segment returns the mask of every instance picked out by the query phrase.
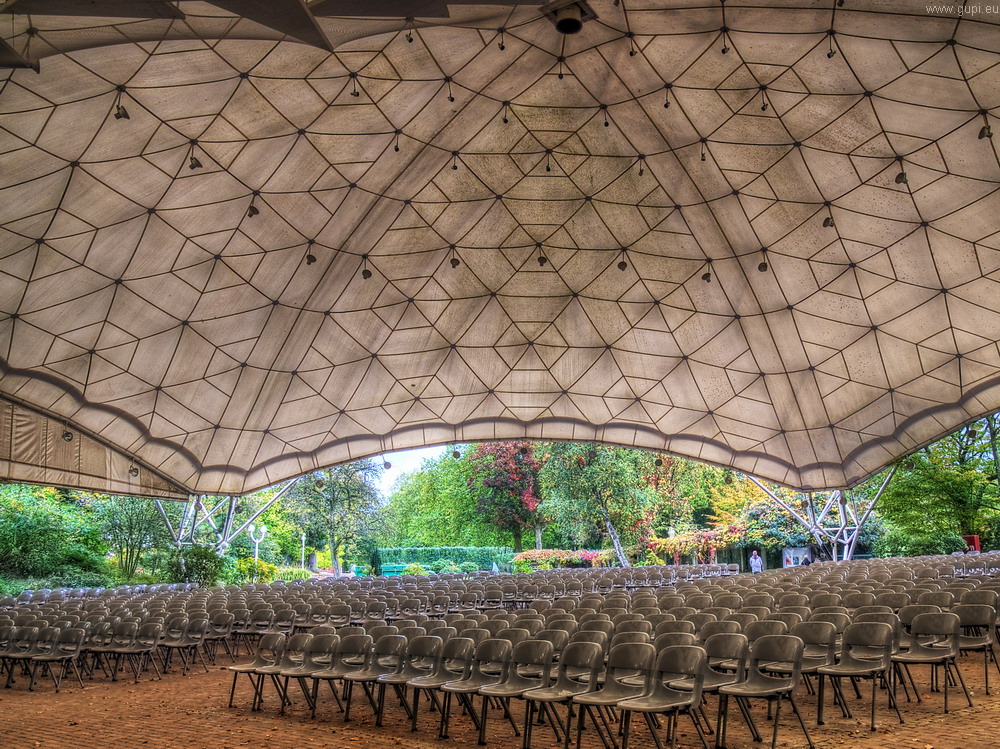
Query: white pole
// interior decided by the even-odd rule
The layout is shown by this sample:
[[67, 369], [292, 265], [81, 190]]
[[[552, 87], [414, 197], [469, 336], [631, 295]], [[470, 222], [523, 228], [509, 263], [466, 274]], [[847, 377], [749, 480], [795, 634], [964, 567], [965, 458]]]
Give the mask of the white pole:
[[306, 533], [302, 531], [301, 536], [302, 551], [301, 554], [301, 569], [305, 570], [305, 549]]

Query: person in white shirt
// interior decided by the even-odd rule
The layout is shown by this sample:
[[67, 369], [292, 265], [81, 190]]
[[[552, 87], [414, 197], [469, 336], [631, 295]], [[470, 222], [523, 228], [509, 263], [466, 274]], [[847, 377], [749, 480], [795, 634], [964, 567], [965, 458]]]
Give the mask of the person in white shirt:
[[763, 568], [763, 559], [759, 556], [757, 551], [754, 549], [749, 559], [750, 571], [755, 574], [760, 573]]

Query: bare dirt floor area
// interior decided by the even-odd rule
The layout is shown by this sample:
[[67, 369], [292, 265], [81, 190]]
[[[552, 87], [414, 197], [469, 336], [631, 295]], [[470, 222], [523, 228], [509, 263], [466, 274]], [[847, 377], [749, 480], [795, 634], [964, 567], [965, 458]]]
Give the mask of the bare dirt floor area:
[[[356, 690], [350, 722], [345, 723], [328, 689], [322, 690], [315, 720], [294, 683], [289, 691], [293, 704], [281, 715], [275, 689], [266, 685], [262, 711], [250, 712], [252, 690], [246, 676], [239, 677], [234, 708], [227, 707], [232, 676], [220, 658], [219, 664], [183, 675], [172, 671], [159, 682], [145, 677], [136, 685], [127, 672], [115, 683], [100, 672], [81, 689], [71, 675], [56, 695], [51, 680], [41, 681], [34, 692], [27, 691], [27, 679], [20, 676], [10, 689], [0, 689], [0, 747], [7, 749], [93, 749], [143, 747], [187, 747], [284, 749], [405, 747], [409, 749], [476, 748], [478, 736], [468, 715], [453, 711], [449, 739], [437, 737], [438, 714], [431, 712], [425, 699], [421, 701], [418, 732], [413, 733], [400, 703], [387, 695], [384, 726], [375, 727], [371, 708], [361, 692]], [[1000, 675], [991, 663], [992, 697], [985, 694], [982, 655], [973, 653], [962, 658], [959, 665], [975, 705], [969, 708], [960, 689], [950, 689], [948, 715], [943, 712], [943, 692], [930, 692], [928, 666], [911, 669], [924, 702], [908, 701], [900, 689], [899, 700], [905, 724], [900, 725], [883, 689], [878, 690], [877, 731], [869, 731], [870, 682], [859, 683], [861, 700], [847, 682], [843, 688], [854, 717], [845, 719], [826, 690], [825, 726], [816, 726], [817, 697], [800, 688], [797, 699], [817, 747], [946, 749], [1000, 747]], [[773, 724], [762, 701], [752, 711], [765, 743], [755, 744], [734, 706], [727, 745], [733, 749], [769, 746]], [[490, 712], [488, 744], [513, 749], [522, 743], [500, 711]], [[787, 748], [808, 746], [788, 704], [782, 708], [777, 745]], [[635, 717], [628, 747], [656, 749], [644, 721]], [[689, 717], [680, 718], [676, 746], [701, 747]], [[549, 726], [536, 726], [531, 746], [543, 749], [560, 748]], [[601, 749], [602, 741], [588, 722], [581, 744], [587, 749]], [[706, 697], [705, 713], [713, 729], [718, 702], [715, 695]], [[510, 708], [515, 722], [521, 726], [524, 705], [515, 700]], [[570, 743], [575, 746], [575, 725]]]

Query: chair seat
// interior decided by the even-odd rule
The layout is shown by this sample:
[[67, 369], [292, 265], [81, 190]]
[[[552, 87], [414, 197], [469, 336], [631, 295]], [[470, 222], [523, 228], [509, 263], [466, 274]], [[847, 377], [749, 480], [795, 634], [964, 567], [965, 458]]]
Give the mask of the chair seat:
[[632, 712], [645, 712], [654, 713], [665, 712], [690, 705], [691, 698], [690, 694], [679, 693], [672, 697], [661, 694], [657, 694], [627, 699], [617, 703], [620, 709]]
[[[703, 692], [710, 692], [715, 691], [724, 686], [734, 684], [738, 682], [738, 678], [735, 673], [729, 674], [725, 674], [712, 671], [708, 671], [705, 675], [703, 685]], [[685, 679], [673, 680], [668, 683], [670, 688], [682, 691], [692, 691], [694, 684], [694, 679]]]
[[343, 664], [333, 668], [316, 671], [311, 674], [311, 678], [319, 680], [324, 680], [341, 679], [347, 674], [355, 671], [353, 664]]
[[564, 688], [548, 687], [530, 690], [524, 694], [525, 699], [543, 702], [563, 702], [576, 695], [585, 693], [590, 687], [586, 684], [580, 684], [579, 687]]
[[521, 686], [501, 683], [484, 686], [478, 692], [485, 696], [491, 697], [506, 698], [519, 697], [528, 691], [538, 688], [538, 685]]
[[992, 636], [987, 634], [982, 636], [969, 636], [963, 635], [959, 637], [959, 646], [961, 650], [977, 650], [990, 647], [992, 640]]
[[625, 684], [622, 681], [620, 689], [615, 689], [613, 694], [607, 694], [605, 690], [585, 693], [573, 697], [573, 702], [579, 704], [595, 706], [614, 706], [624, 699], [630, 699], [641, 696], [643, 691], [643, 685], [634, 686]]
[[446, 682], [439, 688], [445, 692], [464, 694], [476, 693], [484, 687], [496, 683], [499, 677], [481, 675], [478, 677]]
[[454, 680], [453, 675], [429, 675], [414, 678], [409, 681], [408, 685], [414, 688], [423, 689], [438, 689], [450, 681]]
[[366, 682], [374, 682], [386, 672], [379, 668], [370, 668], [360, 670], [350, 671], [344, 674], [342, 678], [347, 681]]
[[925, 650], [915, 652], [908, 651], [895, 654], [891, 657], [893, 662], [908, 664], [933, 664], [940, 663], [951, 657], [948, 653], [944, 652], [940, 655], [929, 653]]
[[769, 697], [789, 692], [788, 684], [771, 686], [743, 682], [735, 684], [724, 686], [719, 689], [720, 694], [723, 694], [736, 697]]
[[870, 676], [882, 670], [880, 663], [873, 663], [869, 666], [857, 664], [853, 665], [847, 664], [833, 664], [821, 667], [816, 672], [822, 675], [843, 677], [862, 676]]

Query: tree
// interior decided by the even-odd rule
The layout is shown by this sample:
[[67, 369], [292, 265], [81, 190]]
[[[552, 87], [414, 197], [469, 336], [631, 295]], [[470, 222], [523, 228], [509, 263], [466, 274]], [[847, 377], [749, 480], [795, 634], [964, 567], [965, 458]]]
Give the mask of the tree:
[[381, 540], [383, 546], [417, 547], [422, 546], [495, 546], [504, 544], [501, 533], [477, 511], [477, 498], [469, 489], [471, 466], [468, 455], [472, 448], [454, 448], [435, 458], [425, 460], [419, 469], [400, 478], [389, 494], [385, 514], [388, 533]]
[[104, 495], [93, 495], [92, 504], [93, 510], [102, 524], [104, 533], [112, 550], [118, 559], [119, 569], [123, 579], [127, 581], [133, 578], [147, 548], [159, 544], [168, 543], [163, 522], [151, 500], [145, 499]]
[[566, 527], [582, 542], [597, 527], [605, 533], [623, 566], [630, 566], [622, 540], [636, 540], [651, 522], [663, 497], [650, 483], [650, 479], [657, 471], [656, 460], [665, 460], [649, 452], [581, 443], [553, 443], [545, 459], [540, 478], [548, 514]]
[[891, 528], [912, 536], [978, 533], [998, 509], [995, 464], [989, 430], [980, 422], [967, 429], [963, 428], [925, 447], [900, 462], [897, 471], [880, 500], [878, 512]]
[[511, 441], [479, 444], [473, 449], [469, 458], [471, 473], [468, 479], [469, 492], [477, 497], [477, 512], [495, 526], [512, 535], [514, 552], [518, 553], [523, 550], [522, 537], [523, 529], [534, 527], [536, 548], [541, 548], [544, 523], [539, 508], [541, 501], [537, 492], [538, 474], [543, 464], [536, 458], [534, 445], [526, 441]]
[[339, 557], [340, 552], [363, 536], [374, 536], [377, 531], [379, 511], [381, 507], [379, 492], [376, 483], [381, 473], [381, 467], [371, 459], [364, 459], [309, 473], [297, 482], [289, 491], [283, 501], [290, 514], [296, 515], [308, 534], [322, 538], [328, 543], [335, 575], [340, 576], [341, 572]]

